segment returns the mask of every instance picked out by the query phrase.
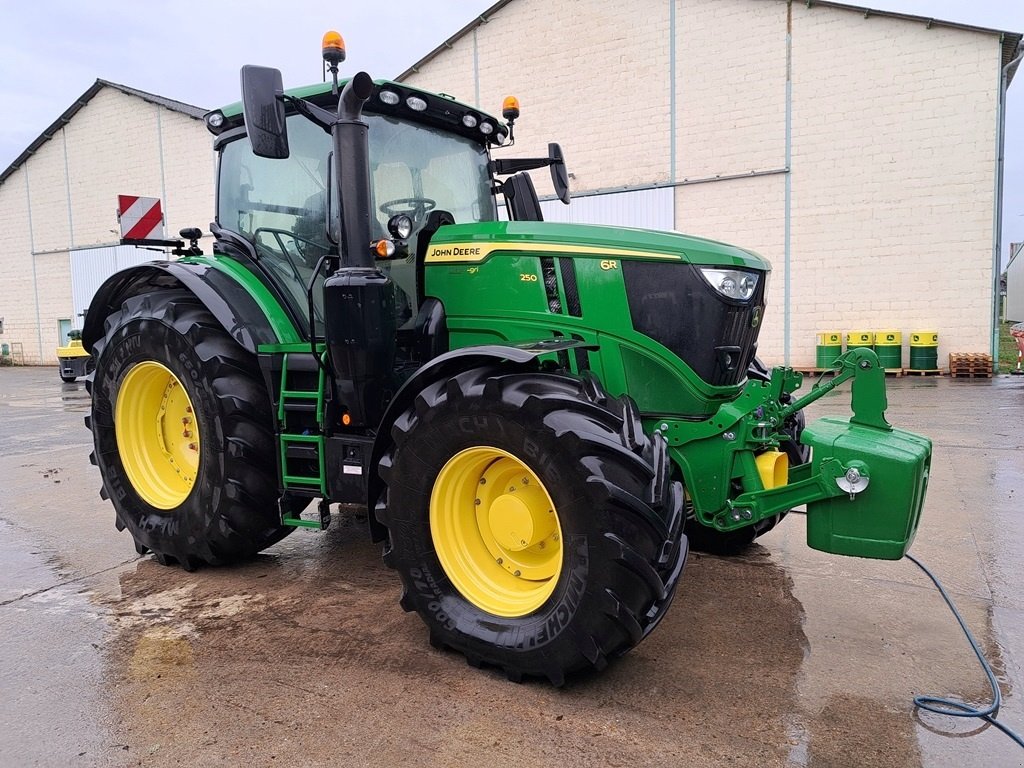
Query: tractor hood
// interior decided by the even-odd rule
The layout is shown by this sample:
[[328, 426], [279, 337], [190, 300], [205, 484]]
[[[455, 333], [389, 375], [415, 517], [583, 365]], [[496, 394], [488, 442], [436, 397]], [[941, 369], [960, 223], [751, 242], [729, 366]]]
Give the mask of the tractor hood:
[[743, 268], [770, 271], [771, 266], [768, 260], [753, 252], [715, 241], [673, 232], [663, 232], [636, 228], [547, 222], [507, 222], [506, 221], [444, 226], [433, 237], [426, 258], [427, 263], [448, 262], [481, 262], [493, 253], [512, 251], [543, 251], [601, 258], [676, 260], [689, 264]]

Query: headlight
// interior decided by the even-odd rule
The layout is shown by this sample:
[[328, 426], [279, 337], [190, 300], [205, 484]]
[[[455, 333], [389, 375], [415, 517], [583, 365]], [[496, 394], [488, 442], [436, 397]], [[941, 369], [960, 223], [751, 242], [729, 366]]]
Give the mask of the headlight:
[[482, 133], [486, 135], [490, 135], [494, 130], [494, 125], [489, 122], [485, 121], [480, 124], [479, 129]]
[[468, 128], [473, 128], [477, 126], [478, 120], [476, 116], [472, 114], [466, 113], [462, 118], [462, 124]]
[[393, 237], [403, 240], [407, 239], [411, 233], [413, 225], [412, 219], [407, 214], [396, 214], [390, 218], [386, 226]]
[[393, 91], [387, 90], [381, 90], [378, 95], [380, 101], [388, 105], [393, 106], [397, 105], [399, 103], [400, 99], [399, 95]]
[[730, 270], [714, 268], [701, 268], [701, 272], [708, 283], [722, 295], [731, 299], [745, 301], [752, 297], [758, 284], [759, 273], [740, 270]]
[[407, 106], [414, 111], [421, 112], [427, 110], [427, 102], [423, 99], [417, 96], [409, 96], [406, 100]]

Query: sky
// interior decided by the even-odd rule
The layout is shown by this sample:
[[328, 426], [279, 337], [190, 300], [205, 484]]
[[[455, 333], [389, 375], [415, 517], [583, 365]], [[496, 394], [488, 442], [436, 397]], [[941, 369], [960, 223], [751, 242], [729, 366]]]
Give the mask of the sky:
[[[321, 80], [320, 38], [327, 29], [337, 29], [345, 38], [349, 55], [342, 72], [363, 69], [375, 77], [395, 77], [492, 5], [494, 0], [389, 0], [383, 3], [318, 0], [228, 2], [224, 0], [147, 0], [133, 4], [103, 0], [0, 0], [3, 33], [0, 49], [0, 170], [6, 167], [99, 77], [209, 109], [239, 100], [239, 67], [247, 62], [281, 68], [286, 88]], [[1012, 0], [859, 0], [851, 4], [1024, 33], [1024, 1]], [[1003, 235], [1005, 263], [1009, 242], [1024, 242], [1024, 65], [1008, 93], [1006, 136]]]

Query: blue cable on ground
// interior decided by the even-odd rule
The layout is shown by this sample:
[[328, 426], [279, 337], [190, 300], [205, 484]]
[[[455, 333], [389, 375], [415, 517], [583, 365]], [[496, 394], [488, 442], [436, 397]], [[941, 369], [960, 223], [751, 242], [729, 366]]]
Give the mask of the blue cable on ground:
[[978, 718], [983, 720], [1000, 730], [1024, 749], [1024, 739], [1012, 729], [995, 719], [1002, 703], [1000, 690], [992, 669], [974, 637], [939, 580], [929, 569], [908, 552], [905, 557], [920, 568], [934, 584], [959, 624], [977, 657], [988, 679], [992, 692], [992, 703], [987, 707], [979, 709], [959, 700], [928, 695], [916, 696], [913, 700], [915, 707], [937, 714], [953, 717]]

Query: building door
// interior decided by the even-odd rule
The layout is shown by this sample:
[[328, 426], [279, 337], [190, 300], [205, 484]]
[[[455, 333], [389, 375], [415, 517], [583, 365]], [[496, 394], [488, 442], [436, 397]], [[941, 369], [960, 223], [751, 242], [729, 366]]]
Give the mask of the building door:
[[670, 187], [657, 188], [590, 195], [573, 198], [570, 205], [566, 206], [557, 200], [543, 200], [541, 204], [545, 220], [557, 222], [611, 225], [621, 227], [635, 227], [666, 231], [674, 229], [674, 189]]
[[72, 319], [60, 319], [57, 321], [58, 325], [58, 347], [64, 347], [69, 345], [69, 334], [72, 329]]
[[82, 328], [84, 314], [97, 290], [107, 277], [122, 269], [151, 261], [168, 259], [164, 253], [132, 246], [112, 246], [106, 247], [74, 250], [70, 252], [70, 261], [75, 327]]

